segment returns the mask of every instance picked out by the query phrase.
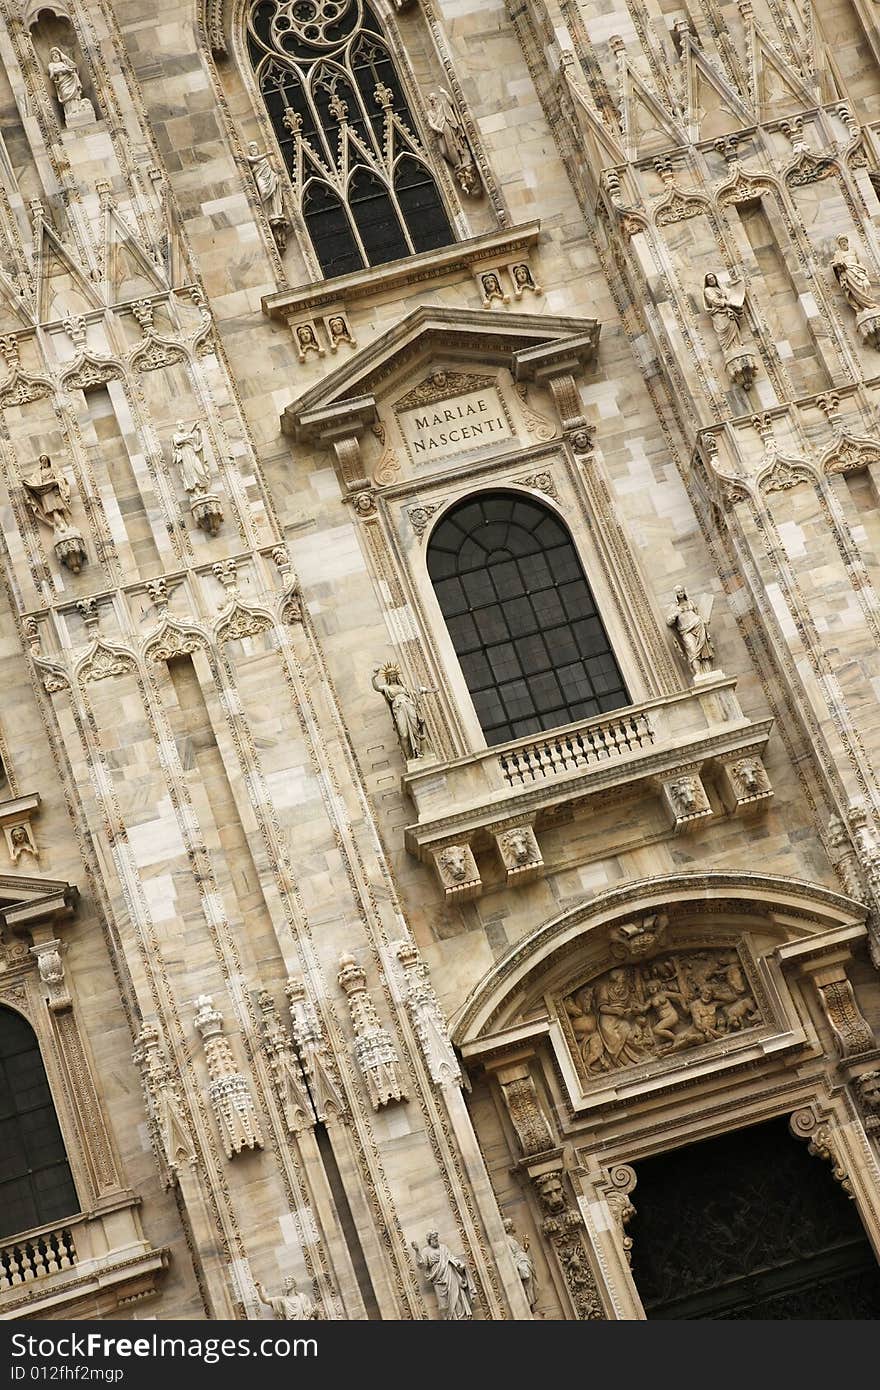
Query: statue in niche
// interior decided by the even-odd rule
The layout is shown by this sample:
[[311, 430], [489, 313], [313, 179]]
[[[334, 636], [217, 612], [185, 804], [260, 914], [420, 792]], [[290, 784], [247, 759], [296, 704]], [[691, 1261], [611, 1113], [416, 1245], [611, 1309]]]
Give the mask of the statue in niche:
[[420, 686], [417, 692], [412, 691], [403, 681], [399, 667], [396, 663], [390, 662], [374, 669], [371, 683], [375, 691], [384, 697], [391, 713], [395, 728], [402, 750], [407, 761], [419, 759], [423, 756], [427, 746], [427, 731], [421, 708], [419, 695], [433, 693], [428, 687]]
[[836, 242], [836, 251], [831, 264], [837, 279], [850, 306], [857, 315], [866, 310], [880, 310], [880, 303], [872, 291], [870, 277], [865, 267], [849, 244], [849, 238], [845, 235], [838, 235]]
[[722, 1039], [759, 1023], [762, 1017], [736, 950], [707, 950], [694, 953], [675, 953], [630, 966], [616, 966], [563, 999], [564, 1023], [587, 1077], [591, 1079], [643, 1062]]
[[709, 632], [707, 622], [701, 615], [696, 606], [689, 598], [686, 589], [680, 585], [675, 592], [676, 605], [667, 616], [667, 625], [674, 629], [681, 651], [694, 676], [702, 675], [714, 669], [715, 651]]
[[207, 493], [210, 481], [210, 474], [204, 458], [204, 446], [201, 429], [195, 421], [189, 426], [179, 419], [172, 439], [173, 461], [180, 471], [181, 481], [185, 491], [193, 497]]
[[37, 470], [22, 478], [30, 508], [37, 519], [50, 527], [56, 536], [64, 534], [71, 528], [70, 487], [62, 472], [56, 469], [48, 456], [43, 455], [39, 458]]
[[94, 119], [94, 111], [91, 102], [83, 96], [83, 88], [76, 64], [61, 48], [56, 46], [50, 50], [47, 71], [49, 77], [53, 84], [57, 98], [64, 112], [67, 127], [90, 122]]
[[527, 1300], [531, 1311], [535, 1310], [537, 1299], [537, 1285], [534, 1265], [528, 1249], [528, 1243], [522, 1244], [515, 1235], [513, 1220], [505, 1218], [503, 1223], [509, 1248]]
[[296, 1281], [292, 1278], [286, 1278], [284, 1285], [284, 1294], [274, 1297], [269, 1297], [261, 1283], [257, 1282], [255, 1286], [261, 1302], [271, 1307], [275, 1319], [292, 1321], [315, 1320], [320, 1319], [320, 1313], [314, 1301], [308, 1294], [298, 1291]]
[[452, 1253], [448, 1247], [440, 1241], [437, 1231], [429, 1231], [426, 1236], [426, 1245], [421, 1250], [416, 1242], [411, 1242], [417, 1264], [425, 1273], [434, 1290], [440, 1311], [445, 1320], [466, 1320], [472, 1318], [476, 1289], [463, 1258]]
[[29, 508], [38, 521], [51, 528], [53, 535], [53, 548], [59, 561], [75, 574], [79, 574], [87, 558], [82, 535], [72, 523], [70, 504], [71, 494], [69, 484], [60, 469], [56, 469], [47, 455], [41, 455], [37, 469], [29, 475], [23, 475], [22, 480]]
[[709, 315], [723, 351], [726, 352], [740, 345], [740, 335], [744, 312], [745, 285], [743, 281], [737, 281], [731, 286], [725, 287], [720, 284], [718, 277], [715, 273], [710, 272], [705, 275], [703, 296], [704, 306]]
[[453, 99], [445, 89], [441, 88], [430, 94], [427, 100], [427, 117], [428, 123], [436, 138], [437, 145], [443, 159], [451, 168], [458, 184], [466, 194], [475, 195], [480, 191], [480, 182], [469, 143]]
[[856, 315], [856, 325], [863, 342], [876, 350], [880, 350], [880, 301], [872, 288], [869, 273], [850, 244], [847, 235], [838, 235], [836, 243], [836, 250], [831, 265], [849, 306]]
[[259, 197], [280, 251], [285, 249], [288, 224], [283, 208], [281, 179], [272, 162], [267, 151], [260, 151], [257, 141], [249, 141], [246, 156]]
[[722, 351], [726, 368], [732, 380], [746, 391], [751, 387], [758, 370], [758, 361], [751, 346], [742, 342], [742, 330], [745, 317], [745, 282], [741, 279], [732, 277], [726, 286], [722, 285], [716, 272], [708, 272], [704, 279], [703, 302], [705, 310], [709, 314]]

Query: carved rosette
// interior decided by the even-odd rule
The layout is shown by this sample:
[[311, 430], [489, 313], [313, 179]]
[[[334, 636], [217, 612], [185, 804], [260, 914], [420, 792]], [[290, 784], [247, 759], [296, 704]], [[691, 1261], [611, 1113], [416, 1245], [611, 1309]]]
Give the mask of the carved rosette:
[[291, 1039], [280, 1018], [271, 995], [266, 989], [259, 994], [258, 1004], [262, 1015], [261, 1025], [262, 1043], [276, 1095], [288, 1132], [296, 1134], [315, 1125], [315, 1116], [299, 1062]]
[[343, 1094], [341, 1082], [326, 1035], [314, 1005], [307, 995], [304, 981], [299, 978], [290, 978], [285, 987], [290, 1007], [293, 1035], [316, 1115], [322, 1121], [338, 1119], [347, 1113], [348, 1108]]
[[447, 1023], [429, 978], [428, 971], [413, 942], [403, 939], [391, 948], [401, 966], [405, 988], [404, 999], [431, 1078], [437, 1085], [461, 1084], [461, 1072], [449, 1035]]
[[145, 1024], [137, 1038], [132, 1058], [140, 1073], [151, 1138], [165, 1188], [175, 1184], [181, 1165], [194, 1163], [196, 1155], [191, 1133], [183, 1114], [179, 1091], [171, 1071], [161, 1035], [155, 1024]]
[[208, 1092], [225, 1152], [230, 1159], [247, 1149], [251, 1150], [263, 1148], [263, 1140], [256, 1110], [246, 1078], [236, 1068], [228, 1040], [224, 1035], [222, 1014], [216, 1009], [210, 996], [200, 996], [196, 1001], [195, 1026], [203, 1042], [210, 1079]]
[[468, 901], [478, 896], [482, 890], [482, 881], [470, 846], [466, 843], [447, 845], [434, 853], [434, 867], [445, 894], [447, 901]]
[[365, 974], [351, 955], [340, 956], [338, 983], [347, 997], [355, 1036], [354, 1052], [373, 1108], [377, 1110], [391, 1102], [407, 1100], [400, 1074], [399, 1063], [389, 1032], [381, 1026], [372, 1000], [367, 990]]

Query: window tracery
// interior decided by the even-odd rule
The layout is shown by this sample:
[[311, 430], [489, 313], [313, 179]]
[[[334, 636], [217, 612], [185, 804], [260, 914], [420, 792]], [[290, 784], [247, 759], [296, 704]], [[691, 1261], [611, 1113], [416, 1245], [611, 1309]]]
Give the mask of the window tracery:
[[255, 74], [307, 230], [324, 276], [333, 277], [447, 245], [454, 240], [452, 228], [405, 90], [378, 17], [366, 0], [258, 0], [247, 16], [247, 46]]

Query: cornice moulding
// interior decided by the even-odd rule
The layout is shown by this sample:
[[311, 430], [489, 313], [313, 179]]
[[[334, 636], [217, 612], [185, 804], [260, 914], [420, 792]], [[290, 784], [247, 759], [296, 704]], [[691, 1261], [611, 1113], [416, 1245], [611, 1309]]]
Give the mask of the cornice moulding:
[[540, 222], [536, 220], [508, 229], [491, 232], [429, 252], [333, 278], [278, 291], [262, 298], [262, 311], [267, 317], [287, 323], [298, 315], [307, 318], [315, 311], [330, 305], [350, 306], [373, 296], [449, 275], [471, 272], [474, 267], [488, 260], [524, 252], [539, 241]]

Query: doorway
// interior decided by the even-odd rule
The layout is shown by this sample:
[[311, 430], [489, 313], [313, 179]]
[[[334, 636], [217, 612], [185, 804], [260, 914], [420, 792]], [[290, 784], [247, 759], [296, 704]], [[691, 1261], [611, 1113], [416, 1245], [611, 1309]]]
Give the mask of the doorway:
[[830, 1164], [809, 1154], [807, 1145], [791, 1136], [785, 1117], [643, 1160], [637, 1164], [636, 1213], [627, 1230], [633, 1239], [633, 1275], [648, 1319], [874, 1319], [880, 1316], [880, 1270], [854, 1204], [832, 1175]]

